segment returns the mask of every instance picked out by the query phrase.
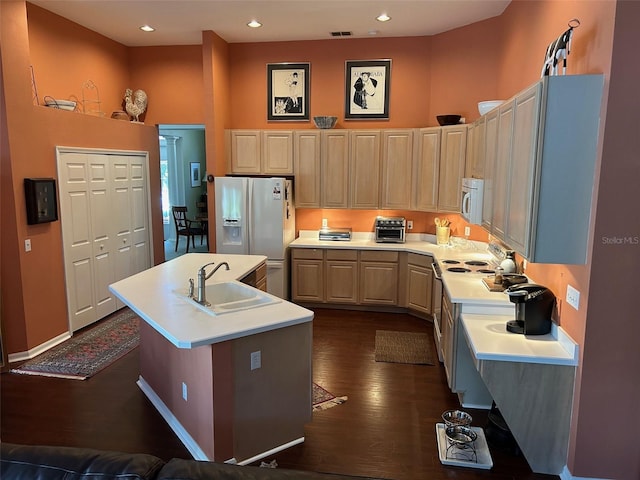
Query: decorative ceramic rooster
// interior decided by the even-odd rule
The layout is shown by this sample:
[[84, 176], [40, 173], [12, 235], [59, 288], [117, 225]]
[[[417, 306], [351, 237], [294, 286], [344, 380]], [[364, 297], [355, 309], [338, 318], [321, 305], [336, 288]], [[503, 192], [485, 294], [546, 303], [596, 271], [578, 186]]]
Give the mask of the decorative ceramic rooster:
[[139, 117], [141, 115], [146, 111], [147, 103], [147, 94], [143, 90], [137, 89], [134, 94], [132, 90], [127, 88], [125, 92], [125, 108], [127, 113], [132, 117], [133, 117], [132, 122], [140, 122]]

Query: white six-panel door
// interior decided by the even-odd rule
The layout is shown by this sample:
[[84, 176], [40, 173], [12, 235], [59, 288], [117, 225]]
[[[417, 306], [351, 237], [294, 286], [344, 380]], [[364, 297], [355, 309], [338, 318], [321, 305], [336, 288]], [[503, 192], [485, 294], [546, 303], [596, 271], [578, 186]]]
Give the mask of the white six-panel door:
[[70, 331], [75, 331], [112, 313], [123, 305], [109, 291], [108, 286], [114, 282], [150, 267], [151, 259], [149, 220], [149, 201], [147, 185], [148, 156], [146, 152], [123, 152], [79, 150], [59, 147], [58, 154], [59, 189], [67, 296]]

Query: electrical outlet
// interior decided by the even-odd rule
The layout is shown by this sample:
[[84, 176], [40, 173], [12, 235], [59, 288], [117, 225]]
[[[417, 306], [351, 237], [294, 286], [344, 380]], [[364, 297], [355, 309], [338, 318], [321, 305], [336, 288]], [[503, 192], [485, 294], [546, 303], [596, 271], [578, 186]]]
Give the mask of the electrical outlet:
[[327, 228], [328, 226], [328, 219], [324, 218], [322, 220], [322, 228]]
[[579, 310], [579, 306], [580, 292], [570, 285], [567, 285], [566, 300], [566, 302], [574, 308], [574, 309]]
[[471, 227], [469, 226], [465, 226], [464, 233], [464, 234], [466, 237], [470, 236], [471, 231]]
[[31, 246], [31, 240], [26, 238], [24, 242], [25, 252], [30, 252], [32, 247]]
[[407, 223], [407, 228], [408, 230], [412, 230], [413, 228], [413, 222], [412, 220], [408, 220]]
[[257, 352], [253, 352], [250, 354], [250, 358], [251, 370], [253, 370], [261, 368], [261, 351], [255, 351]]
[[182, 397], [184, 401], [187, 401], [188, 399], [188, 391], [187, 386], [185, 382], [182, 382]]

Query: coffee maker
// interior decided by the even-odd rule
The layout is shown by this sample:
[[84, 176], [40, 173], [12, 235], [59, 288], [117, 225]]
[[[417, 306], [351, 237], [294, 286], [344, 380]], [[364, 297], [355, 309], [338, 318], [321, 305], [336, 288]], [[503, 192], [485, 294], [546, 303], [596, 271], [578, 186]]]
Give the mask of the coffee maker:
[[543, 335], [549, 333], [551, 329], [551, 317], [555, 303], [555, 296], [548, 288], [536, 284], [524, 283], [511, 286], [504, 291], [508, 294], [510, 302], [515, 303], [516, 315], [516, 319], [507, 322], [506, 328], [509, 332], [528, 335]]

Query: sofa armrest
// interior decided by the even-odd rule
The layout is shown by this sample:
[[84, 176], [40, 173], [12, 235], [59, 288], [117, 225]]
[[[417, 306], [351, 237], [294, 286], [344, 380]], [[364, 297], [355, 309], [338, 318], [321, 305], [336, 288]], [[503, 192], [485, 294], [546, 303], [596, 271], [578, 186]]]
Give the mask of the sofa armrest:
[[357, 477], [275, 468], [265, 468], [250, 466], [242, 466], [220, 463], [202, 461], [186, 460], [174, 458], [165, 465], [158, 475], [157, 480], [285, 480], [351, 480], [355, 479], [368, 480], [363, 477]]
[[37, 446], [16, 445], [3, 442], [0, 446], [0, 479], [5, 480], [36, 479], [41, 480], [49, 480], [65, 478], [71, 478], [78, 480], [85, 478], [95, 480], [97, 473], [101, 480], [112, 480], [125, 478], [129, 480], [153, 480], [164, 464], [163, 460], [154, 456], [145, 454], [130, 454], [71, 447]]

